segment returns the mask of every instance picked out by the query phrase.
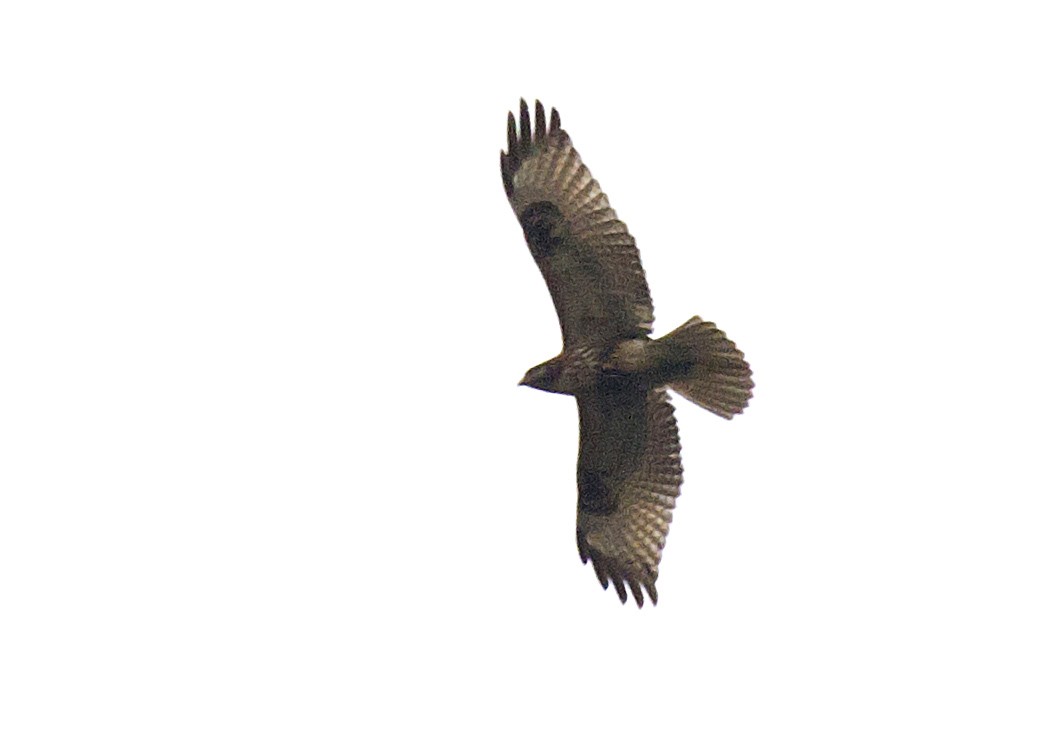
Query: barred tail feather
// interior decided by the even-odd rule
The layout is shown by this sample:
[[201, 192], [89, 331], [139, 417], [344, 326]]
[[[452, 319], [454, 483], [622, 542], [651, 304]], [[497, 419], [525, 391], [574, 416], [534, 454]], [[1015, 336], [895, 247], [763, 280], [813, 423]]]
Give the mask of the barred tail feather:
[[753, 382], [750, 368], [743, 354], [727, 336], [711, 322], [706, 322], [697, 315], [656, 342], [664, 347], [665, 358], [673, 362], [671, 368], [677, 372], [669, 378], [667, 385], [686, 399], [720, 416], [729, 419], [743, 411], [752, 396]]

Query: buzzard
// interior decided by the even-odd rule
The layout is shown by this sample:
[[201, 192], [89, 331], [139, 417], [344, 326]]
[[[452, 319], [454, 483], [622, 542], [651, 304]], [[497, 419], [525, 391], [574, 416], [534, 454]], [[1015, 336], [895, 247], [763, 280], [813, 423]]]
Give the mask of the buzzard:
[[519, 384], [576, 397], [580, 426], [576, 539], [582, 562], [591, 561], [604, 590], [611, 580], [622, 603], [627, 601], [626, 583], [640, 608], [647, 594], [656, 605], [658, 568], [682, 479], [679, 436], [667, 388], [725, 419], [743, 412], [752, 394], [751, 371], [742, 354], [717, 326], [696, 316], [662, 338], [650, 339], [654, 311], [635, 241], [580, 158], [553, 108], [548, 123], [542, 103], [536, 101], [533, 125], [526, 101], [520, 100], [519, 127], [512, 112], [508, 116], [507, 150], [500, 153], [503, 186], [555, 305], [564, 341], [561, 354], [530, 369]]

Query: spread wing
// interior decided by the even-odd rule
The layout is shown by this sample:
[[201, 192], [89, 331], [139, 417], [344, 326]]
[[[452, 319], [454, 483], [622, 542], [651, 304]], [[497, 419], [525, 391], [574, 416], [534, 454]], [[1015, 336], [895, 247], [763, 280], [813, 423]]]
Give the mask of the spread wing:
[[626, 582], [640, 608], [643, 603], [643, 587], [656, 605], [658, 567], [682, 480], [679, 435], [666, 390], [625, 386], [577, 396], [580, 418], [580, 446], [578, 469], [577, 545], [583, 562], [591, 561], [604, 589], [611, 579], [622, 602], [627, 600]]
[[508, 152], [501, 152], [501, 169], [505, 190], [524, 232], [529, 248], [549, 288], [558, 315], [566, 347], [588, 345], [609, 340], [648, 335], [653, 325], [653, 306], [635, 242], [582, 161], [560, 123], [558, 112], [552, 109], [548, 127], [542, 103], [535, 103], [535, 130], [531, 125], [528, 107], [523, 99], [520, 104], [520, 131], [511, 112], [508, 121]]

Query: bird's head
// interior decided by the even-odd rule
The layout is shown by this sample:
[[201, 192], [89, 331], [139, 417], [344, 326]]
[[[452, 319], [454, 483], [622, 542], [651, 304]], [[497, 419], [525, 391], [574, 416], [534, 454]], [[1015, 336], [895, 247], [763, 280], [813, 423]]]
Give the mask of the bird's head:
[[558, 385], [562, 370], [562, 363], [557, 359], [553, 359], [530, 368], [518, 384], [549, 392], [558, 392]]

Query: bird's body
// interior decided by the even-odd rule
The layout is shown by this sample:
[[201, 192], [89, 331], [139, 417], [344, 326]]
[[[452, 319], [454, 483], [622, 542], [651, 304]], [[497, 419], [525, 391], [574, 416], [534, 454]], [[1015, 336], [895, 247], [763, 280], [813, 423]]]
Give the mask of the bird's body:
[[658, 567], [682, 478], [678, 432], [667, 392], [669, 387], [702, 407], [727, 418], [744, 410], [754, 385], [742, 354], [715, 325], [695, 317], [660, 339], [651, 339], [653, 308], [635, 242], [580, 158], [552, 109], [549, 127], [542, 104], [536, 103], [534, 130], [525, 101], [520, 102], [520, 131], [511, 113], [508, 123], [508, 150], [500, 154], [503, 184], [531, 251], [550, 290], [562, 329], [563, 352], [529, 370], [521, 383], [544, 391], [572, 395], [577, 399], [581, 431], [577, 472], [578, 492], [577, 542], [582, 561], [591, 560], [604, 589], [611, 579], [623, 603], [627, 585], [641, 607], [644, 589], [655, 604]]
[[609, 384], [620, 385], [642, 385], [654, 388], [666, 385], [687, 371], [693, 361], [673, 352], [668, 346], [647, 337], [636, 337], [612, 341], [598, 346], [580, 346], [567, 349], [557, 356], [531, 369], [521, 384], [549, 392], [573, 395], [593, 391], [598, 386]]

